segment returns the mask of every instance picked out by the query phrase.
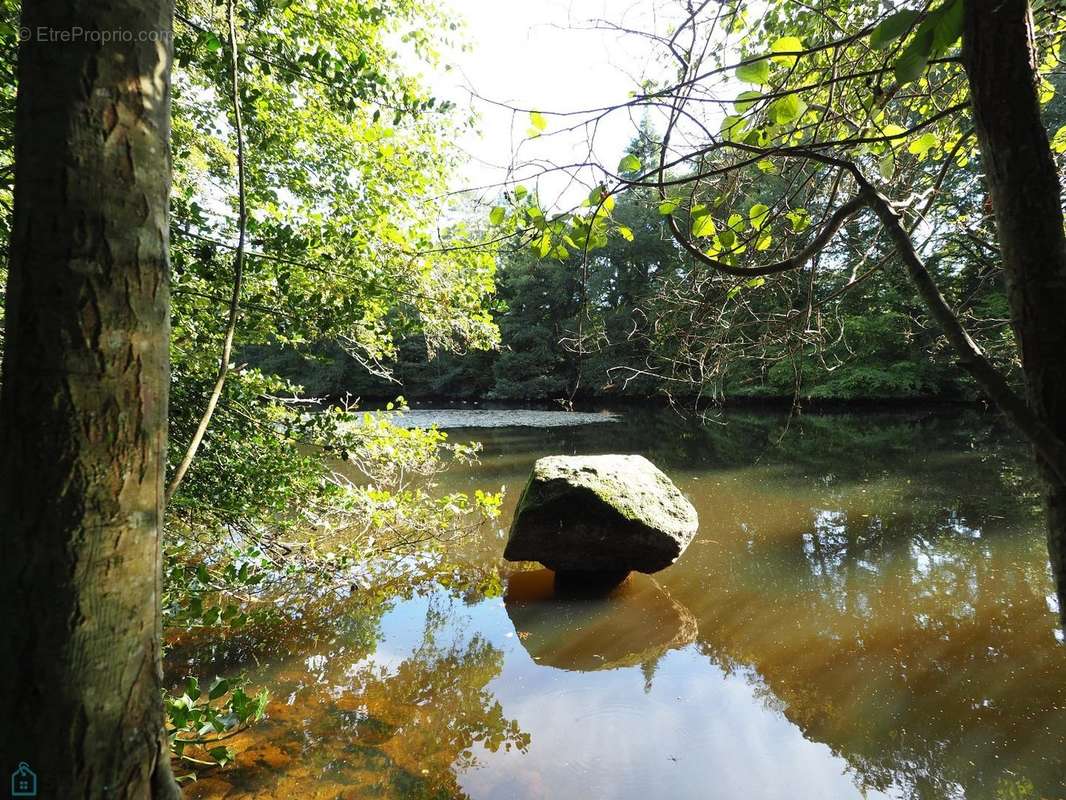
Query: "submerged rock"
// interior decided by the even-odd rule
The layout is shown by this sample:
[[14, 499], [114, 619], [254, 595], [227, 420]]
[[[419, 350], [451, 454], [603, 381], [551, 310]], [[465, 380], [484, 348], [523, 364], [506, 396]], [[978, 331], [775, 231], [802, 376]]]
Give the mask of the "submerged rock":
[[519, 501], [503, 557], [512, 561], [537, 561], [556, 572], [613, 573], [620, 577], [632, 570], [651, 574], [672, 564], [682, 554], [696, 533], [698, 522], [696, 511], [667, 476], [642, 456], [633, 455], [552, 456], [539, 459]]

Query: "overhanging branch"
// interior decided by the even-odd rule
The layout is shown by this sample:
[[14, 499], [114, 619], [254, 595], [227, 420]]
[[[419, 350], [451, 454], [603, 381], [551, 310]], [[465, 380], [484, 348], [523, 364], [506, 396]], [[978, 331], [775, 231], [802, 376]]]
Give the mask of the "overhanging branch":
[[824, 249], [844, 224], [869, 203], [860, 194], [841, 206], [832, 214], [814, 239], [797, 253], [779, 261], [753, 267], [738, 267], [727, 264], [704, 253], [682, 232], [673, 216], [668, 217], [668, 226], [675, 240], [699, 262], [727, 274], [737, 277], [748, 278], [776, 274], [801, 268], [812, 258]]

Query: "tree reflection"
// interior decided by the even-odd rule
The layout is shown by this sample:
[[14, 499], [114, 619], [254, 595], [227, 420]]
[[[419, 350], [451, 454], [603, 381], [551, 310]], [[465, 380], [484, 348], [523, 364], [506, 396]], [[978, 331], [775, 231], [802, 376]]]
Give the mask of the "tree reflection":
[[[420, 642], [409, 654], [395, 660], [333, 637], [299, 658], [283, 659], [266, 667], [260, 677], [273, 686], [277, 700], [269, 707], [269, 719], [237, 740], [238, 766], [191, 786], [186, 796], [199, 798], [220, 797], [233, 788], [255, 797], [346, 798], [366, 797], [463, 798], [456, 776], [478, 765], [476, 750], [526, 750], [531, 737], [509, 718], [486, 685], [502, 671], [503, 654], [480, 634], [470, 634], [450, 620], [451, 614], [431, 604], [426, 613]], [[438, 594], [435, 602], [449, 604], [449, 598]]]
[[[969, 524], [966, 510], [930, 496], [899, 513], [865, 514], [863, 503], [822, 496], [822, 507], [790, 510], [772, 531], [759, 529], [745, 512], [734, 539], [720, 531], [717, 575], [730, 577], [728, 583], [701, 602], [694, 591], [684, 596], [697, 599], [701, 649], [725, 670], [751, 669], [764, 696], [812, 740], [822, 742], [848, 761], [861, 788], [901, 791], [908, 799], [993, 798], [1024, 790], [1032, 797], [1061, 797], [1066, 773], [1066, 650], [1047, 602], [1053, 589], [1041, 541], [1018, 530], [982, 530]], [[978, 495], [981, 481], [969, 474]]]

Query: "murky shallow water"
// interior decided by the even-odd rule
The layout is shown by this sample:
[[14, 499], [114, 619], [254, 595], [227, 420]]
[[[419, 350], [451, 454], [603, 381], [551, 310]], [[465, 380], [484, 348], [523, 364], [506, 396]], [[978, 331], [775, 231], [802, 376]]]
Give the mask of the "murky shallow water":
[[[605, 599], [555, 599], [548, 574], [519, 571], [499, 561], [504, 532], [492, 528], [455, 557], [462, 565], [441, 580], [378, 597], [317, 598], [272, 631], [245, 634], [199, 653], [221, 671], [244, 671], [274, 691], [268, 719], [234, 741], [238, 763], [185, 789], [189, 798], [745, 798], [997, 798], [1066, 798], [1066, 649], [1054, 614], [1037, 497], [1026, 453], [986, 417], [928, 415], [805, 416], [783, 429], [781, 417], [743, 414], [708, 428], [686, 423], [667, 412], [626, 411], [618, 424], [554, 429], [508, 428], [468, 432], [486, 444], [482, 465], [449, 477], [456, 487], [508, 485], [503, 528], [534, 458], [550, 453], [640, 452], [672, 476], [700, 511], [701, 533], [677, 565], [654, 576], [637, 576]], [[169, 675], [178, 679], [184, 654], [173, 654]]]

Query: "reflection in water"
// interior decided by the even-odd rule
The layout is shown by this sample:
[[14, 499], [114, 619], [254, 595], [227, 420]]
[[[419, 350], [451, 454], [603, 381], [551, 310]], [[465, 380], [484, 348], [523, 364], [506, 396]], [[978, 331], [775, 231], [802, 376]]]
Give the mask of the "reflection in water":
[[[619, 424], [555, 430], [497, 429], [472, 433], [486, 443], [482, 466], [450, 476], [457, 486], [507, 484], [512, 505], [534, 459], [548, 453], [642, 452], [673, 477], [700, 512], [701, 531], [678, 564], [652, 578], [638, 575], [605, 598], [559, 599], [547, 572], [511, 574], [503, 597], [465, 585], [461, 577], [499, 567], [504, 532], [491, 531], [454, 558], [462, 564], [445, 581], [377, 606], [357, 599], [320, 602], [254, 641], [233, 641], [205, 649], [222, 671], [243, 669], [275, 689], [268, 720], [237, 741], [238, 765], [187, 789], [192, 798], [340, 797], [603, 798], [904, 798], [911, 800], [1066, 798], [1066, 647], [1049, 604], [1052, 593], [1036, 493], [1026, 454], [985, 418], [888, 415], [802, 417], [784, 429], [782, 418], [737, 414], [724, 426], [689, 426], [668, 413], [628, 413]], [[188, 648], [171, 656], [170, 673], [177, 682]]]
[[517, 635], [530, 656], [541, 665], [570, 670], [587, 671], [637, 666], [650, 676], [663, 655], [670, 650], [679, 649], [696, 641], [698, 623], [687, 610], [672, 599], [652, 577], [633, 572], [620, 584], [604, 592], [582, 592], [580, 587], [558, 586], [555, 573], [546, 569], [513, 573], [508, 579], [504, 603]]
[[[448, 798], [465, 797], [457, 783], [458, 774], [479, 764], [474, 751], [525, 750], [531, 741], [485, 687], [501, 670], [503, 655], [484, 637], [454, 624], [445, 598], [439, 604], [413, 599], [406, 601], [395, 638], [411, 633], [410, 646], [402, 655], [380, 647], [376, 652], [351, 648], [352, 641], [342, 638], [315, 643], [306, 654], [276, 661], [256, 677], [270, 684], [276, 697], [267, 721], [235, 741], [242, 753], [237, 766], [194, 784], [186, 790], [186, 797], [264, 797], [341, 798], [386, 797]], [[358, 601], [316, 609], [319, 614], [367, 613]], [[385, 630], [397, 622], [391, 611], [380, 620]], [[402, 630], [420, 616], [420, 630]]]

